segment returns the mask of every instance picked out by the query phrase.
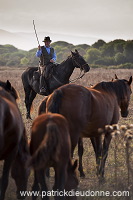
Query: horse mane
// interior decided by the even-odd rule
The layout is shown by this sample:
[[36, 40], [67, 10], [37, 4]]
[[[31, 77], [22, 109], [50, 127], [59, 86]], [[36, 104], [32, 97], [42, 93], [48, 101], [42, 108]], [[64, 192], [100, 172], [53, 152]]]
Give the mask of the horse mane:
[[115, 94], [114, 93], [117, 95], [118, 100], [123, 99], [124, 99], [126, 91], [126, 84], [124, 84], [128, 81], [124, 79], [120, 80], [118, 78], [118, 80], [107, 82], [101, 82], [92, 87], [93, 89], [100, 90], [111, 93]]
[[63, 64], [71, 58], [73, 57], [70, 55], [66, 58], [68, 59], [66, 59], [59, 64], [62, 65]]

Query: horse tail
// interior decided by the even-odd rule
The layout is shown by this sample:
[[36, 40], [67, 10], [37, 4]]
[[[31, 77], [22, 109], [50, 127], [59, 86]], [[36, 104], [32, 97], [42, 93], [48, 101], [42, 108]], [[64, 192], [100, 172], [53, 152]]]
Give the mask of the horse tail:
[[55, 91], [51, 97], [50, 99], [50, 103], [47, 109], [48, 112], [55, 113], [59, 113], [59, 109], [62, 101], [63, 94], [61, 90], [62, 89], [59, 89], [55, 90]]
[[38, 115], [41, 115], [42, 113], [46, 113], [46, 104], [48, 97], [49, 96], [45, 97], [39, 106], [38, 111]]
[[35, 153], [33, 155], [29, 163], [29, 166], [31, 166], [35, 169], [37, 169], [46, 168], [51, 158], [57, 161], [59, 160], [59, 154], [60, 148], [58, 144], [59, 144], [59, 130], [57, 124], [53, 122], [49, 122], [46, 127], [46, 133], [39, 147]]

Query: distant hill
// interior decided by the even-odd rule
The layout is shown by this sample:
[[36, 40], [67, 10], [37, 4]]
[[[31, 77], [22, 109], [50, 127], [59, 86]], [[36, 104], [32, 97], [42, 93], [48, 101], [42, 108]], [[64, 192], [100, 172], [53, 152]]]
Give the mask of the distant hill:
[[[33, 48], [37, 48], [38, 45], [34, 31], [30, 33], [16, 32], [10, 32], [0, 29], [0, 43], [1, 45], [10, 44], [18, 48], [19, 49], [25, 50], [29, 50]], [[65, 41], [74, 45], [83, 44], [87, 44], [91, 45], [92, 44], [98, 40], [99, 39], [94, 37], [88, 36], [89, 37], [82, 36], [68, 35], [55, 33], [43, 32], [38, 32], [38, 37], [41, 45], [43, 44], [42, 41], [43, 40], [45, 36], [50, 36], [52, 40], [52, 42], [63, 41]]]
[[[67, 59], [67, 57], [71, 55], [71, 51], [75, 51], [76, 48], [79, 52], [81, 56], [83, 56], [87, 63], [89, 63], [94, 68], [98, 67], [129, 68], [133, 68], [133, 40], [127, 41], [120, 39], [118, 39], [107, 43], [103, 40], [99, 40], [93, 44], [91, 46], [86, 44], [74, 45], [65, 41], [63, 41], [53, 42], [52, 45], [54, 48], [56, 52], [57, 58], [57, 63], [61, 63], [63, 61]], [[14, 46], [10, 44], [6, 45], [0, 45], [0, 66], [32, 66], [38, 66], [39, 60], [39, 58], [35, 56], [37, 48], [33, 48], [28, 51], [23, 50], [19, 49]], [[14, 35], [13, 34], [12, 40], [14, 39]], [[7, 34], [9, 33], [4, 33]]]
[[32, 48], [36, 47], [35, 42], [33, 38], [33, 34], [29, 34], [17, 33], [13, 33], [3, 30], [0, 29], [0, 44], [2, 45], [6, 44], [10, 44], [18, 48], [19, 49], [28, 50]]

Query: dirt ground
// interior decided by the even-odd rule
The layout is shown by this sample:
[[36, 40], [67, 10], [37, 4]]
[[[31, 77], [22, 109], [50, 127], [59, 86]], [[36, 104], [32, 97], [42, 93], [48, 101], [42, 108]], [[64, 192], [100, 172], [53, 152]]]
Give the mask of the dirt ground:
[[[120, 146], [120, 150], [117, 156], [118, 161], [117, 172], [117, 184], [116, 181], [116, 169], [114, 159], [114, 146], [113, 142], [111, 143], [108, 157], [105, 170], [105, 174], [106, 182], [100, 186], [95, 172], [95, 158], [93, 150], [89, 139], [84, 139], [84, 148], [85, 150], [83, 159], [83, 163], [84, 169], [86, 176], [84, 179], [80, 178], [80, 182], [78, 190], [89, 191], [87, 190], [94, 191], [100, 191], [102, 190], [111, 192], [115, 190], [118, 191], [131, 190], [127, 186], [128, 179], [127, 170], [125, 162], [124, 151]], [[26, 110], [24, 102], [24, 92], [21, 80], [21, 75], [24, 69], [16, 68], [0, 67], [0, 80], [4, 81], [9, 80], [19, 93], [21, 101], [19, 103], [19, 107], [26, 127], [27, 133], [28, 138], [30, 139], [30, 129], [33, 121], [37, 115], [38, 107], [44, 96], [38, 95], [36, 97], [33, 104], [34, 110], [32, 113], [32, 120], [27, 120], [25, 116], [26, 116]], [[116, 73], [119, 79], [129, 79], [130, 76], [133, 75], [133, 70], [129, 69], [118, 69], [120, 70], [112, 69], [91, 69], [89, 73], [84, 76], [81, 80], [76, 81], [76, 84], [80, 84], [88, 87], [102, 81], [109, 81], [113, 79]], [[12, 200], [16, 199], [15, 190], [16, 192], [16, 187], [14, 181], [10, 178], [8, 189], [6, 195], [6, 200]], [[120, 118], [119, 124], [133, 124], [133, 97], [132, 95], [129, 107], [129, 116], [125, 119]], [[131, 192], [129, 197], [122, 196], [112, 197], [114, 196], [108, 197], [99, 197], [95, 196], [89, 197], [80, 197], [77, 199], [84, 200], [89, 199], [98, 200], [102, 198], [106, 200], [107, 199], [133, 199]], [[31, 186], [33, 181], [33, 174], [31, 171], [31, 175], [29, 179], [28, 186], [28, 190], [31, 190]], [[79, 71], [77, 68], [72, 75], [71, 80], [79, 76]], [[77, 153], [77, 148], [75, 151], [75, 159], [78, 158]], [[50, 183], [53, 183], [53, 177], [50, 178]], [[0, 173], [2, 170], [2, 161], [0, 167]], [[29, 200], [32, 198], [28, 197], [25, 199]]]

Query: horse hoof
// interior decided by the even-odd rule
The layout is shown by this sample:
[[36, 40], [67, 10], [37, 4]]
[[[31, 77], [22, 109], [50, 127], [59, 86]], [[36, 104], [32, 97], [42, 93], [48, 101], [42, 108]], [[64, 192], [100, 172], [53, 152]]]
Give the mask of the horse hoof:
[[84, 172], [80, 172], [80, 176], [81, 178], [85, 178], [85, 173]]

